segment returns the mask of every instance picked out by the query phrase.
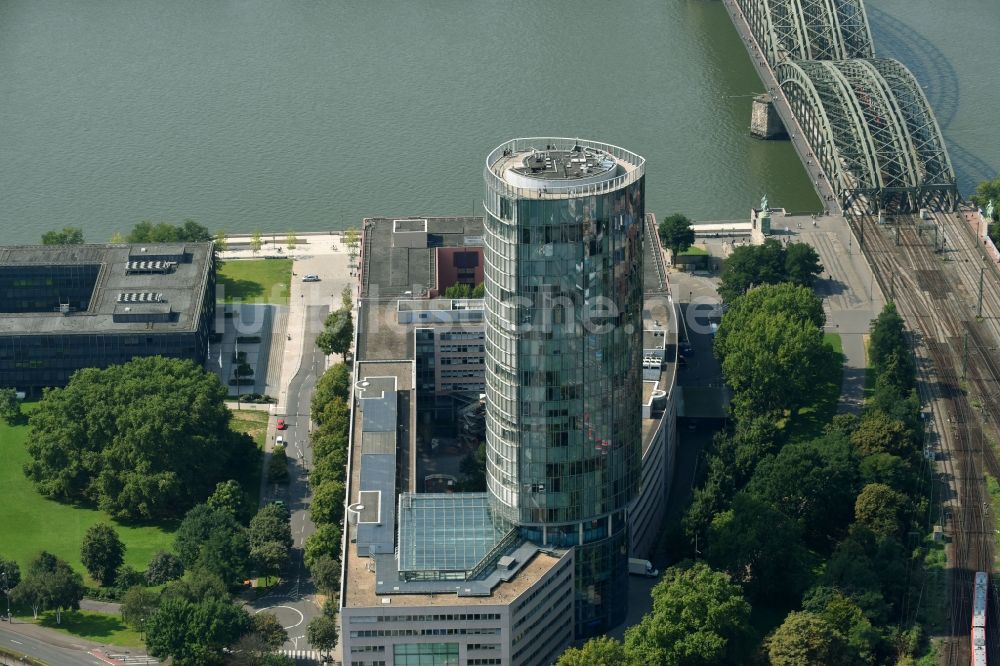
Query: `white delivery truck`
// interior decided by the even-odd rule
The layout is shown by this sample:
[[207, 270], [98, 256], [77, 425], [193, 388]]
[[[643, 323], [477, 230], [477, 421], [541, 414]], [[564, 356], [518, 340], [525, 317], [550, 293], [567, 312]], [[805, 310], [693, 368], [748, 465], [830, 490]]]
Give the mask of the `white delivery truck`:
[[649, 577], [657, 577], [659, 573], [657, 569], [654, 568], [649, 560], [633, 558], [629, 558], [629, 574], [638, 575]]

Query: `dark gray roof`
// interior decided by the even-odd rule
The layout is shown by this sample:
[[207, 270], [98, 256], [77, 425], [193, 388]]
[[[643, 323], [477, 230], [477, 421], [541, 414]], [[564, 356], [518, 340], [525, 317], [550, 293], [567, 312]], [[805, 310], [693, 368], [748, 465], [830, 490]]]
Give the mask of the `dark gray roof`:
[[[0, 269], [16, 270], [20, 267], [37, 269], [49, 266], [100, 265], [92, 295], [86, 311], [5, 313], [0, 318], [0, 334], [85, 334], [147, 331], [162, 332], [193, 331], [198, 329], [201, 310], [213, 265], [213, 243], [164, 243], [160, 244], [109, 245], [0, 246]], [[130, 262], [145, 262], [140, 272], [129, 269]]]
[[[368, 298], [402, 297], [408, 291], [417, 298], [425, 290], [434, 285], [435, 277], [434, 249], [440, 247], [483, 247], [483, 217], [445, 217], [419, 218], [407, 217], [403, 218], [368, 218], [364, 219], [365, 241], [362, 250], [362, 296]], [[426, 242], [419, 242], [422, 232], [413, 231], [421, 228], [426, 220]]]

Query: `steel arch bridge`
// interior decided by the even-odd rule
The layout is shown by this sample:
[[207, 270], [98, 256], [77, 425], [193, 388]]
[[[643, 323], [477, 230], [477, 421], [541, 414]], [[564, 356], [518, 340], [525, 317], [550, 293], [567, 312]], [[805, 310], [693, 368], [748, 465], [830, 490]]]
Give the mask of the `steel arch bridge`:
[[786, 60], [829, 60], [874, 57], [872, 39], [863, 0], [736, 0], [758, 44], [772, 67]]
[[955, 175], [936, 119], [919, 85], [906, 67], [891, 58], [829, 61], [786, 61], [776, 68], [777, 79], [815, 158], [824, 169], [844, 209], [856, 207], [866, 211], [914, 212], [923, 207], [939, 210], [954, 210], [959, 200]]

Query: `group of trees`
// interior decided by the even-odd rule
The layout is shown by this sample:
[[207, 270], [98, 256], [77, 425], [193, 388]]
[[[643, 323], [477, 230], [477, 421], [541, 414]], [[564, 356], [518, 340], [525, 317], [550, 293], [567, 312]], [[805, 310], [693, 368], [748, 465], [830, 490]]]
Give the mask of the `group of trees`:
[[769, 416], [780, 415], [786, 408], [794, 414], [799, 408], [813, 403], [825, 384], [818, 380], [838, 374], [839, 358], [824, 341], [823, 332], [825, 317], [821, 301], [809, 288], [786, 282], [780, 284], [760, 286], [732, 300], [715, 337], [714, 352], [720, 363], [728, 384], [733, 390], [733, 411], [739, 417]]
[[346, 472], [349, 445], [350, 413], [349, 405], [351, 376], [350, 368], [343, 362], [331, 366], [318, 381], [312, 397], [311, 412], [315, 425], [312, 441], [314, 457], [314, 467], [308, 478], [313, 492], [309, 510], [318, 530], [306, 540], [304, 558], [316, 587], [330, 597], [330, 605], [308, 627], [309, 642], [320, 650], [331, 650], [337, 643], [336, 609], [341, 573], [340, 549], [343, 530]]
[[815, 250], [809, 244], [795, 242], [784, 244], [770, 237], [761, 245], [746, 245], [735, 248], [726, 260], [718, 290], [719, 295], [728, 304], [755, 286], [772, 285], [787, 282], [803, 286], [811, 286], [815, 278], [822, 273], [824, 269]]
[[224, 403], [226, 391], [215, 376], [188, 360], [141, 356], [125, 364], [102, 369], [90, 368], [76, 371], [65, 388], [48, 389], [30, 416], [29, 461], [23, 469], [42, 494], [59, 500], [96, 505], [116, 519], [143, 520], [176, 519], [196, 503], [204, 500], [220, 480], [248, 478], [260, 457], [250, 437], [230, 430], [231, 415]]
[[480, 299], [485, 297], [485, 283], [481, 282], [474, 287], [464, 283], [457, 283], [447, 288], [442, 295], [444, 298], [455, 299]]
[[84, 244], [84, 240], [83, 229], [76, 227], [65, 227], [60, 230], [54, 230], [48, 231], [42, 234], [41, 239], [43, 245], [63, 245]]
[[[926, 498], [920, 494], [927, 471], [920, 453], [922, 444], [913, 364], [901, 320], [890, 303], [872, 326], [871, 358], [876, 389], [861, 415], [842, 414], [834, 417], [820, 437], [805, 440], [790, 438], [776, 424], [774, 412], [737, 412], [733, 430], [717, 434], [707, 454], [707, 472], [682, 523], [688, 542], [698, 543], [708, 563], [741, 585], [750, 602], [773, 610], [790, 611], [782, 625], [760, 642], [756, 652], [775, 666], [902, 663], [919, 645], [919, 619], [914, 601], [927, 577], [920, 567], [924, 550], [908, 540], [919, 516], [926, 514]], [[745, 306], [737, 299], [719, 330], [732, 332]], [[790, 296], [795, 288], [781, 286], [769, 291]], [[724, 337], [721, 343], [730, 354], [734, 339]], [[802, 404], [792, 396], [783, 398], [787, 405]], [[743, 298], [749, 298], [765, 289], [754, 289]]]
[[325, 354], [329, 355], [334, 353], [344, 356], [350, 349], [353, 342], [354, 331], [352, 313], [352, 297], [350, 287], [345, 287], [341, 295], [342, 306], [328, 315], [324, 323], [324, 330], [317, 336], [316, 344]]
[[82, 577], [70, 567], [68, 563], [47, 552], [43, 551], [31, 561], [23, 578], [18, 563], [0, 557], [0, 585], [9, 602], [30, 607], [36, 620], [42, 610], [55, 610], [57, 624], [61, 623], [62, 612], [79, 608], [79, 602], [83, 597], [85, 589]]
[[188, 219], [178, 225], [162, 222], [156, 224], [146, 221], [140, 222], [120, 241], [130, 243], [195, 242], [211, 242], [214, 238], [207, 228], [192, 220]]

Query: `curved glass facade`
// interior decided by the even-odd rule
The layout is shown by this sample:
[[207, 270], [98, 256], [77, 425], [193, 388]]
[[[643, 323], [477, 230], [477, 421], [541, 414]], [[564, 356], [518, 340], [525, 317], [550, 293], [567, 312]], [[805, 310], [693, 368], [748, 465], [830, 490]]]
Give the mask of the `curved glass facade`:
[[[643, 158], [603, 144], [555, 139], [514, 141], [494, 151], [487, 165], [485, 255], [486, 312], [487, 484], [495, 510], [522, 528], [522, 533], [535, 542], [558, 547], [586, 546], [577, 552], [577, 628], [591, 634], [613, 624], [624, 615], [625, 600], [616, 590], [627, 570], [626, 509], [638, 492], [641, 463], [642, 252], [644, 207]], [[584, 153], [607, 173], [582, 178], [562, 177], [571, 162], [585, 164]], [[505, 168], [537, 160], [540, 175], [504, 179]]]

